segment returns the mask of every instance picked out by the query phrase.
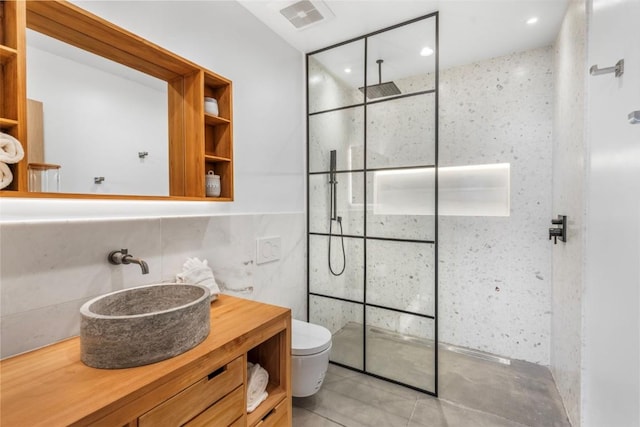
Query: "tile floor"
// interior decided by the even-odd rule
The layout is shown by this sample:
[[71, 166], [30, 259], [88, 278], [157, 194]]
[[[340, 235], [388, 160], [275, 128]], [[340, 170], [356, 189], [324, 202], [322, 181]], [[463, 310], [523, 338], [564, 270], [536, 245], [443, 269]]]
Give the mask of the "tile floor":
[[[327, 427], [332, 426], [361, 427], [429, 426], [434, 427], [570, 427], [564, 408], [549, 370], [542, 366], [520, 361], [513, 361], [508, 365], [470, 355], [448, 350], [446, 346], [440, 346], [440, 399], [335, 365], [330, 365], [323, 387], [316, 395], [305, 398], [294, 398], [293, 427]], [[403, 369], [400, 364], [392, 364], [399, 370]]]

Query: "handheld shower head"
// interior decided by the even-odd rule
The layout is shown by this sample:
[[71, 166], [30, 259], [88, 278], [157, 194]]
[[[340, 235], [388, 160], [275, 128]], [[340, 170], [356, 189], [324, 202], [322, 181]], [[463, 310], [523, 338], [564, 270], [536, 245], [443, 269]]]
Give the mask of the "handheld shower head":
[[331, 150], [330, 153], [330, 182], [331, 182], [335, 181], [336, 161], [336, 150]]
[[[336, 150], [331, 150], [330, 153], [329, 178], [330, 192], [329, 231], [328, 254], [328, 267], [332, 275], [339, 276], [344, 273], [346, 266], [346, 255], [344, 245], [344, 240], [342, 224], [342, 218], [337, 215], [337, 189], [336, 168]], [[342, 250], [342, 256], [343, 260], [342, 269], [339, 271], [333, 269], [331, 251], [333, 231], [332, 225], [335, 220], [340, 228], [340, 238]]]
[[330, 213], [331, 220], [337, 220], [337, 205], [336, 207], [337, 199], [337, 191], [336, 187], [337, 183], [336, 176], [336, 150], [330, 150], [330, 164], [329, 183], [331, 187], [330, 204]]

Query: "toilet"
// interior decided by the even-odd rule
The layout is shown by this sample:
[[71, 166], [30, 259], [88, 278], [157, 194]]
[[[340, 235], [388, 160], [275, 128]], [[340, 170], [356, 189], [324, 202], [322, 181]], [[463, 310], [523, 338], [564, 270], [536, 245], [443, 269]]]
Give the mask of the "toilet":
[[321, 326], [293, 319], [292, 320], [292, 395], [295, 397], [305, 397], [313, 395], [319, 390], [323, 382], [328, 367], [330, 350], [332, 345], [332, 337], [329, 330]]

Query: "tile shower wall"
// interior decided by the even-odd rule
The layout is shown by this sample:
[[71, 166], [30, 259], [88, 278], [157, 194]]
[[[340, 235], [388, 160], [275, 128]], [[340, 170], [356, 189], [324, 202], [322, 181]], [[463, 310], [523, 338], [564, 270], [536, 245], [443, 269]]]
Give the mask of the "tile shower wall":
[[[453, 166], [504, 163], [511, 163], [511, 215], [506, 217], [442, 216], [439, 221], [439, 332], [441, 341], [542, 364], [549, 364], [551, 247], [545, 234], [551, 217], [551, 149], [553, 82], [551, 48], [541, 48], [440, 71], [439, 128], [440, 166]], [[377, 166], [390, 166], [389, 159], [406, 159], [408, 165], [417, 158], [420, 164], [430, 163], [427, 150], [413, 153], [410, 144], [402, 145], [402, 156], [397, 156], [399, 145], [384, 144], [385, 140], [427, 138], [433, 134], [433, 123], [412, 124], [416, 134], [403, 133], [398, 135], [384, 131], [409, 118], [429, 117], [429, 99], [425, 97], [426, 103], [404, 102], [402, 108], [396, 108], [395, 102], [375, 104], [374, 111], [390, 104], [384, 114], [368, 115], [368, 135], [380, 135], [373, 145], [377, 150], [367, 158]], [[330, 126], [316, 126], [315, 130], [324, 130], [310, 140], [311, 170], [327, 170], [329, 149], [338, 149], [338, 169], [348, 164], [346, 153], [350, 153], [354, 170], [362, 157], [361, 150], [363, 115], [352, 110], [322, 119], [338, 121], [339, 128], [350, 128], [344, 141], [330, 137]], [[411, 238], [430, 238], [434, 218], [427, 215], [378, 215], [367, 206], [367, 231], [369, 235]], [[404, 292], [397, 292], [399, 279], [372, 282], [368, 283], [377, 298], [387, 302], [394, 301], [410, 309], [421, 309], [429, 305], [428, 284], [420, 284], [422, 290], [414, 302], [407, 301]], [[328, 194], [313, 196], [327, 187], [325, 176], [311, 176], [310, 229], [325, 232]], [[400, 321], [396, 316], [386, 319], [382, 316], [367, 318], [377, 326], [407, 334], [432, 336], [429, 328], [420, 328], [415, 321]], [[423, 258], [416, 256], [402, 256], [397, 264], [395, 277], [410, 277], [408, 283], [416, 289], [412, 278], [425, 274]], [[350, 231], [360, 233], [363, 205], [357, 203], [358, 193], [353, 190], [348, 204], [338, 203]], [[397, 84], [405, 92], [414, 86], [430, 87], [432, 76], [399, 80]], [[317, 310], [316, 318], [336, 327], [335, 312], [341, 305], [324, 312]], [[393, 245], [375, 250], [376, 258], [390, 260], [398, 257]], [[311, 240], [311, 253], [320, 252], [325, 239]], [[341, 284], [340, 289], [353, 289], [354, 285]], [[313, 159], [319, 157], [327, 160], [314, 164]], [[323, 79], [335, 78], [328, 73], [323, 73]], [[322, 141], [331, 141], [333, 146], [322, 145]], [[313, 72], [322, 73], [316, 63]], [[355, 184], [351, 188], [361, 188], [363, 183]], [[374, 188], [369, 177], [368, 189]]]
[[546, 237], [551, 217], [551, 152], [553, 85], [553, 53], [551, 48], [540, 48], [445, 70], [441, 76], [439, 158], [441, 166], [448, 166], [505, 163], [511, 163], [511, 214], [507, 217], [442, 216], [439, 221], [439, 332], [442, 341], [545, 365], [549, 364], [551, 257], [552, 246]]
[[[367, 249], [367, 302], [432, 315], [434, 311], [434, 263], [433, 244], [383, 242], [369, 239]], [[367, 164], [370, 168], [434, 164], [434, 145], [415, 142], [435, 139], [435, 96], [427, 94], [368, 106], [367, 136], [368, 151]], [[364, 107], [360, 106], [309, 116], [309, 172], [325, 172], [329, 170], [329, 151], [337, 150], [337, 170], [356, 170], [364, 168]], [[364, 286], [364, 249], [362, 239], [345, 238], [346, 261], [345, 275], [336, 277], [330, 275], [327, 267], [328, 237], [311, 235], [309, 252], [310, 286], [311, 292], [362, 302]], [[433, 239], [434, 215], [392, 215], [373, 208], [374, 173], [367, 173], [367, 232], [368, 236], [416, 239]], [[363, 102], [363, 94], [331, 73], [318, 61], [311, 57], [309, 61], [310, 112]], [[364, 172], [337, 173], [337, 215], [342, 217], [344, 234], [359, 236], [364, 235]], [[361, 328], [363, 312], [360, 305], [313, 296], [310, 300], [310, 316], [315, 321], [327, 327], [334, 333], [344, 328]], [[401, 315], [393, 311], [368, 309], [367, 324], [373, 327], [433, 340], [433, 321], [415, 316]], [[329, 233], [329, 189], [328, 174], [309, 175], [309, 228], [311, 232]], [[395, 81], [404, 94], [434, 87], [433, 75], [420, 78], [409, 78]], [[332, 266], [336, 269], [342, 266], [341, 239], [334, 237], [332, 244]], [[337, 361], [359, 368], [362, 349], [354, 349], [353, 359]], [[348, 49], [364, 49], [361, 43]], [[333, 223], [333, 234], [340, 232]]]
[[568, 239], [566, 243], [553, 246], [553, 273], [551, 339], [551, 367], [559, 392], [563, 399], [572, 426], [578, 427], [580, 423], [582, 344], [582, 311], [584, 240], [583, 228], [585, 211], [584, 188], [585, 137], [584, 133], [585, 115], [586, 43], [586, 3], [582, 0], [570, 3], [555, 45], [555, 101], [553, 155], [553, 214], [563, 214], [568, 216]]
[[[0, 321], [1, 335], [0, 356], [5, 357], [55, 342], [79, 334], [79, 308], [84, 302], [100, 294], [141, 285], [174, 280], [187, 257], [197, 257], [208, 260], [218, 282], [228, 294], [289, 307], [294, 317], [305, 319], [305, 272], [304, 268], [305, 220], [303, 213], [286, 214], [244, 215], [127, 220], [77, 221], [2, 224], [0, 237], [1, 313]], [[256, 237], [281, 236], [281, 260], [259, 265], [255, 265]], [[106, 259], [108, 251], [127, 247], [131, 253], [146, 260], [151, 272], [143, 277], [137, 265], [111, 266]]]

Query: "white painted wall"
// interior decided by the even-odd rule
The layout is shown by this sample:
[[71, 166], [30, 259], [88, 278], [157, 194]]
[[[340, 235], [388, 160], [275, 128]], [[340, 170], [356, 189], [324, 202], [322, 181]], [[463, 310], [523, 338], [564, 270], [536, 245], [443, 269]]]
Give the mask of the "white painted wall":
[[133, 216], [190, 215], [261, 212], [302, 212], [304, 207], [304, 151], [305, 141], [303, 56], [260, 22], [244, 8], [233, 1], [194, 1], [174, 2], [152, 1], [89, 1], [76, 4], [147, 39], [232, 80], [234, 85], [234, 135], [235, 203], [161, 203], [129, 202], [108, 215], [104, 215], [104, 204], [99, 202], [82, 203], [80, 211], [76, 201], [42, 201], [0, 200], [0, 220], [44, 219], [48, 218]]
[[[586, 1], [581, 0], [570, 3], [554, 48], [555, 77], [553, 159], [553, 216], [561, 214], [568, 216], [567, 241], [553, 245], [553, 274], [551, 300], [551, 368], [558, 389], [563, 399], [568, 416], [574, 427], [578, 427], [580, 423], [582, 344], [582, 308], [584, 256], [585, 176], [585, 134], [586, 102], [585, 89], [587, 73], [586, 53]], [[548, 227], [552, 226], [549, 220]]]
[[640, 125], [629, 125], [626, 114], [640, 109], [640, 24], [640, 3], [636, 0], [593, 0], [589, 35], [588, 64], [603, 67], [613, 66], [622, 57], [625, 61], [625, 74], [620, 78], [615, 78], [612, 74], [588, 78], [589, 99], [587, 123], [589, 155], [586, 167], [587, 193], [585, 287], [583, 297], [583, 419], [582, 425], [592, 427], [606, 426], [633, 427], [640, 425], [640, 163]]

